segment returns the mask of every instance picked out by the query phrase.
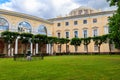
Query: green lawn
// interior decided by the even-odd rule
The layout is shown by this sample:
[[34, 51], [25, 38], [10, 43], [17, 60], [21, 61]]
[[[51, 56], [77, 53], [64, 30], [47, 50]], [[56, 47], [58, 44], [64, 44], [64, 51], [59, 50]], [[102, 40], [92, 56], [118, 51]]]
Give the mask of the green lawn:
[[120, 80], [120, 55], [116, 55], [112, 56], [108, 55], [101, 55], [93, 56], [89, 55], [89, 56], [82, 55], [80, 56], [55, 56], [45, 57], [44, 60], [40, 60], [36, 59], [35, 61], [35, 59], [31, 61], [21, 61], [23, 60], [13, 61], [12, 57], [11, 59], [0, 59], [0, 80]]

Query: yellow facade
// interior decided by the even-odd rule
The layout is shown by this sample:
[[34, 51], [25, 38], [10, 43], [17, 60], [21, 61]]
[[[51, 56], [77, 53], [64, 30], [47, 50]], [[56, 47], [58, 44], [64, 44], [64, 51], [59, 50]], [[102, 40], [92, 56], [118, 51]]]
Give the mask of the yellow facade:
[[[60, 33], [60, 37], [62, 38], [66, 38], [66, 32], [70, 33], [69, 34], [69, 39], [71, 39], [75, 37], [75, 32], [77, 32], [77, 36], [80, 38], [84, 38], [85, 36], [84, 30], [88, 31], [86, 33], [87, 37], [92, 37], [96, 34], [98, 35], [96, 36], [100, 36], [108, 33], [108, 30], [107, 33], [105, 28], [108, 28], [108, 17], [112, 16], [114, 12], [115, 11], [100, 11], [92, 13], [87, 14], [75, 15], [71, 15], [64, 17], [55, 18], [47, 20], [37, 17], [29, 15], [16, 12], [4, 10], [0, 10], [0, 18], [3, 18], [7, 20], [9, 24], [9, 30], [17, 32], [18, 31], [18, 27], [19, 23], [24, 22], [24, 21], [29, 23], [31, 25], [32, 29], [32, 33], [35, 34], [39, 34], [35, 32], [38, 30], [39, 25], [44, 25], [46, 27], [47, 31], [47, 35], [50, 36], [58, 37], [58, 33]], [[93, 41], [92, 40], [88, 47], [88, 51], [91, 52], [98, 52], [98, 50], [95, 50], [95, 46]], [[102, 44], [101, 47], [101, 52], [109, 52], [109, 49], [108, 44]], [[81, 44], [78, 48], [77, 52], [86, 52], [85, 48], [83, 44]], [[0, 40], [0, 52], [3, 53], [2, 49], [4, 41], [1, 38]], [[69, 51], [71, 52], [75, 52], [75, 50], [74, 46], [69, 45]], [[59, 52], [58, 48], [58, 44], [56, 44], [53, 49], [53, 52]], [[60, 52], [64, 52], [66, 51], [66, 47], [65, 44], [63, 44], [61, 49], [62, 51]], [[114, 49], [114, 45], [112, 51], [116, 51], [118, 50]], [[4, 31], [5, 30], [0, 30], [0, 32]], [[97, 34], [96, 32], [95, 34], [95, 30], [97, 30]], [[65, 25], [68, 24], [67, 26]], [[45, 51], [48, 52], [50, 51]], [[95, 19], [95, 23], [94, 21]], [[76, 25], [75, 23], [76, 21]], [[46, 48], [48, 48], [47, 46]]]

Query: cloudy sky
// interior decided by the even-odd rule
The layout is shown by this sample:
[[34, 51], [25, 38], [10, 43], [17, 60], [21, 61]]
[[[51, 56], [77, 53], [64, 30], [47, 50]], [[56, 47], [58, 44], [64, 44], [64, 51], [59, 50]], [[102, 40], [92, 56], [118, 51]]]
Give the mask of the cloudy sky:
[[36, 16], [47, 19], [49, 18], [53, 18], [57, 16], [62, 15], [62, 16], [68, 14], [71, 10], [79, 7], [80, 6], [86, 6], [97, 9], [101, 9], [105, 11], [106, 10], [113, 10], [117, 8], [113, 7], [109, 7], [108, 1], [107, 3], [106, 0], [0, 0], [0, 9], [3, 9], [15, 11], [24, 13]]

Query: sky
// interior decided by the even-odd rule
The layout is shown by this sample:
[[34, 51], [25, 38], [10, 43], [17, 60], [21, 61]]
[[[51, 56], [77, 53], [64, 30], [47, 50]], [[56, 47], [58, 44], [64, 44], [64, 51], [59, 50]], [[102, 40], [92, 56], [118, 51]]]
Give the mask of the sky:
[[85, 6], [97, 9], [100, 9], [104, 11], [109, 10], [114, 10], [117, 8], [115, 7], [109, 7], [109, 3], [105, 0], [0, 0], [0, 9], [4, 9], [14, 11], [23, 13], [31, 15], [36, 16], [47, 19], [52, 18], [54, 18], [58, 16], [64, 16], [68, 14], [69, 14], [70, 11], [81, 6]]

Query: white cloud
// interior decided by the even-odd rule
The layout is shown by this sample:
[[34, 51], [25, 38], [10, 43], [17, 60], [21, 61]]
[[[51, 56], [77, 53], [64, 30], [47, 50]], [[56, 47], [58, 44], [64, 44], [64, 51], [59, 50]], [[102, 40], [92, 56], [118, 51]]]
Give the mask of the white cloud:
[[63, 0], [65, 1], [61, 0], [48, 0], [50, 1], [46, 0], [12, 0], [9, 2], [7, 2], [0, 5], [1, 8], [4, 9], [16, 11], [29, 14], [45, 18], [55, 17], [56, 16], [66, 14], [72, 9], [79, 7], [79, 5], [74, 2], [70, 0]]
[[73, 9], [78, 7], [82, 5], [88, 6], [98, 9], [110, 10], [115, 8], [111, 8], [107, 6], [109, 6], [107, 2], [104, 0], [63, 0], [65, 1], [61, 0], [11, 0], [8, 2], [6, 2], [2, 4], [0, 4], [0, 8], [10, 10], [24, 13], [32, 15], [38, 16], [42, 18], [51, 18], [55, 17], [59, 15], [63, 15], [67, 14]]

